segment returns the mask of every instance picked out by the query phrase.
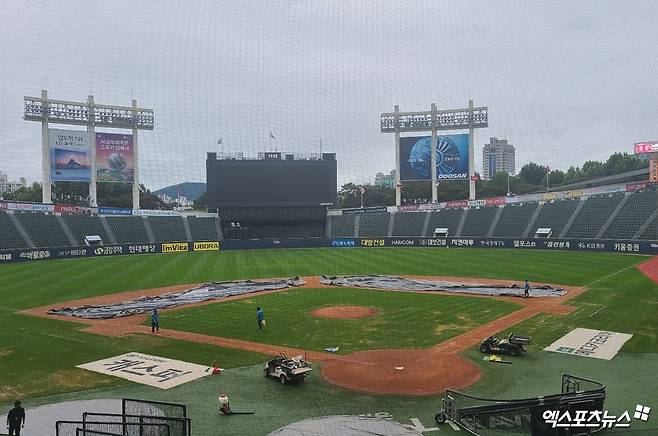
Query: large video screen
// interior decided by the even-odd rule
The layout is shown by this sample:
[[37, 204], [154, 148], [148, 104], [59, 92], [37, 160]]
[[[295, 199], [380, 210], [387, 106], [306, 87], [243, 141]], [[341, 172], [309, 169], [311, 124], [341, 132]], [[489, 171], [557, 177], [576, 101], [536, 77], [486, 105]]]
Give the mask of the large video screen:
[[[458, 134], [456, 135], [443, 135], [437, 136], [436, 148], [437, 152], [437, 180], [453, 180], [468, 179], [468, 134]], [[420, 137], [406, 137], [400, 138], [400, 180], [405, 181], [431, 180], [431, 150], [430, 146], [431, 140], [430, 135]]]
[[296, 161], [292, 160], [215, 160], [209, 159], [207, 167], [207, 184], [208, 208], [213, 209], [225, 207], [272, 207], [333, 205], [336, 201], [337, 185], [335, 160]]

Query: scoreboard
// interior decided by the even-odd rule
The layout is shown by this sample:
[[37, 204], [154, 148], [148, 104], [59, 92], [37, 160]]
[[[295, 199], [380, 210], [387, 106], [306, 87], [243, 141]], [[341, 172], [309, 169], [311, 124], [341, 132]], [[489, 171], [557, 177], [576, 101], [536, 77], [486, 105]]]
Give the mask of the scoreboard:
[[296, 159], [291, 155], [287, 155], [276, 152], [267, 153], [260, 159], [217, 159], [216, 153], [208, 153], [206, 164], [207, 168], [207, 204], [209, 209], [227, 208], [278, 207], [309, 207], [335, 205], [337, 190], [337, 167], [334, 153], [324, 153], [321, 159]]

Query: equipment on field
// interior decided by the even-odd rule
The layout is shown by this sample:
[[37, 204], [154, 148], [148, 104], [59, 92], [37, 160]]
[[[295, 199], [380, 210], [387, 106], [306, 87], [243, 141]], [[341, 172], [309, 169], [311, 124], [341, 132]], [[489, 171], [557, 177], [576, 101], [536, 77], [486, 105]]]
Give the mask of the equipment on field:
[[495, 336], [491, 336], [482, 341], [480, 345], [480, 350], [482, 353], [493, 354], [503, 354], [512, 356], [516, 356], [526, 351], [524, 347], [530, 344], [533, 337], [516, 335], [511, 332], [507, 339], [502, 339], [502, 340]]
[[286, 384], [292, 382], [302, 382], [307, 374], [312, 370], [310, 363], [302, 359], [302, 355], [289, 358], [284, 354], [282, 353], [278, 356], [277, 356], [266, 363], [263, 372], [264, 376], [279, 379], [281, 384]]
[[218, 397], [219, 407], [219, 412], [224, 415], [250, 415], [255, 413], [253, 412], [237, 412], [231, 411], [229, 401], [228, 395], [224, 393], [220, 393]]

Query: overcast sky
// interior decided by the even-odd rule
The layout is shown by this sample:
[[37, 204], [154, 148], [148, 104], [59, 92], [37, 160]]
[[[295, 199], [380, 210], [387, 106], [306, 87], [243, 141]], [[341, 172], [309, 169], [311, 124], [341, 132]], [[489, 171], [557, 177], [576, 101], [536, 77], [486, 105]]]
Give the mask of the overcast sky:
[[632, 151], [633, 142], [658, 139], [658, 1], [462, 1], [305, 0], [291, 1], [261, 0], [166, 2], [161, 0], [65, 1], [2, 0], [0, 12], [0, 172], [41, 181], [40, 124], [22, 120], [24, 95], [37, 96], [46, 85], [51, 98], [82, 101], [92, 92], [97, 103], [131, 105], [131, 96], [155, 111], [155, 131], [139, 133], [142, 181], [153, 189], [184, 181], [205, 181], [205, 152], [217, 150], [217, 138], [223, 138], [225, 151], [255, 154], [268, 148], [270, 129], [277, 135], [271, 147], [294, 152], [319, 152], [321, 139], [324, 151], [337, 152], [339, 183], [373, 181], [376, 172], [394, 168], [393, 136], [379, 133], [379, 115], [399, 104], [402, 111], [427, 110], [433, 102], [441, 109], [466, 107], [469, 99], [489, 108], [489, 128], [476, 131], [476, 170], [481, 172], [481, 147], [492, 136], [505, 137], [516, 146], [517, 169], [531, 160], [564, 169], [589, 159], [602, 160], [615, 151]]

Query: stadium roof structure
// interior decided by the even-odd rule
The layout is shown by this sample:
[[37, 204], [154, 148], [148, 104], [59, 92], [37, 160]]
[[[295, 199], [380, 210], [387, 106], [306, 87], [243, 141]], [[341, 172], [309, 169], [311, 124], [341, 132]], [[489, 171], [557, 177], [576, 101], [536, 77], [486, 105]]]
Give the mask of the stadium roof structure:
[[644, 168], [627, 172], [614, 175], [597, 178], [575, 183], [550, 188], [541, 192], [552, 192], [586, 188], [621, 183], [640, 181], [647, 181], [649, 178], [649, 168]]

